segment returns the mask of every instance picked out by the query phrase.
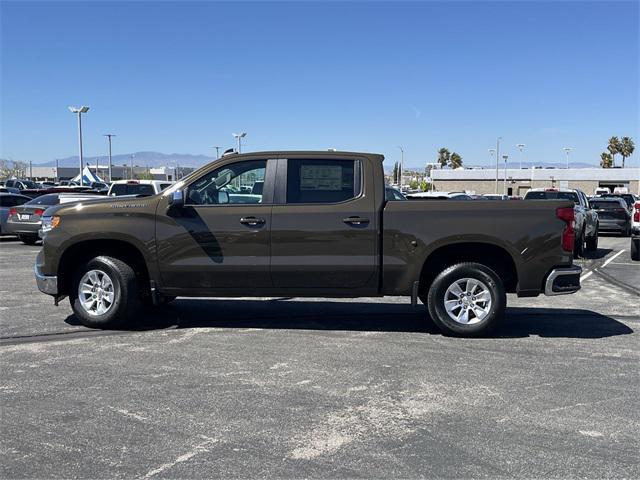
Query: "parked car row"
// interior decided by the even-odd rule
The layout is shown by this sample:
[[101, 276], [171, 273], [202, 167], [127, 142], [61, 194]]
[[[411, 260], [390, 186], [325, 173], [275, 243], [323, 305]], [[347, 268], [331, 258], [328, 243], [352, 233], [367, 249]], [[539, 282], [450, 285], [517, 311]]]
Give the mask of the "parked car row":
[[61, 193], [52, 193], [32, 198], [25, 195], [8, 193], [0, 193], [0, 235], [16, 235], [24, 244], [33, 245], [41, 238], [42, 219], [47, 208], [56, 205], [84, 201], [104, 199], [104, 196], [86, 192], [70, 193], [65, 192]]
[[24, 244], [33, 245], [42, 237], [42, 218], [45, 210], [49, 207], [60, 204], [75, 202], [103, 199], [105, 194], [111, 196], [124, 196], [133, 197], [154, 195], [171, 186], [172, 182], [148, 180], [128, 180], [116, 181], [110, 184], [99, 182], [94, 182], [89, 186], [80, 187], [67, 181], [65, 185], [38, 185], [27, 180], [7, 180], [8, 186], [0, 187], [0, 231], [0, 235], [13, 235], [18, 237]]

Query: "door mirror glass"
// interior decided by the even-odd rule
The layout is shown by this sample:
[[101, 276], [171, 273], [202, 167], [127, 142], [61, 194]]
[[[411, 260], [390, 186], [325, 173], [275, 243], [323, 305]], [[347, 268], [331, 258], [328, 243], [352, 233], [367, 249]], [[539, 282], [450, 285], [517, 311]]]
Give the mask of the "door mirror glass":
[[225, 191], [218, 191], [217, 194], [218, 195], [218, 199], [217, 203], [220, 204], [228, 204], [229, 202], [229, 194]]
[[169, 197], [169, 205], [176, 207], [181, 207], [184, 203], [183, 191], [181, 190], [175, 190]]

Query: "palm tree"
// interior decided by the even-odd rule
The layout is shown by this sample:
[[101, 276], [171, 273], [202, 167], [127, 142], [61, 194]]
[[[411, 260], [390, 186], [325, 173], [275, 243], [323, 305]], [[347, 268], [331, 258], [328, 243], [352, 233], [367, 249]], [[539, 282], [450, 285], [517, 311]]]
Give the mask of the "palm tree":
[[451, 168], [455, 169], [456, 168], [460, 168], [462, 165], [462, 157], [458, 154], [455, 152], [451, 154], [450, 159], [450, 164]]
[[451, 155], [448, 149], [444, 148], [442, 148], [438, 151], [438, 155], [437, 162], [443, 167], [447, 166], [450, 162]]
[[601, 159], [600, 164], [602, 168], [611, 168], [613, 163], [612, 156], [610, 153], [606, 152], [602, 152], [601, 155]]
[[620, 152], [620, 148], [621, 146], [620, 141], [617, 136], [612, 136], [609, 140], [607, 148], [608, 150], [611, 154], [613, 158], [613, 165], [615, 168], [615, 155]]
[[619, 152], [622, 156], [623, 161], [622, 162], [622, 167], [625, 168], [625, 162], [626, 158], [632, 155], [635, 149], [635, 145], [633, 141], [630, 137], [622, 137], [620, 143]]

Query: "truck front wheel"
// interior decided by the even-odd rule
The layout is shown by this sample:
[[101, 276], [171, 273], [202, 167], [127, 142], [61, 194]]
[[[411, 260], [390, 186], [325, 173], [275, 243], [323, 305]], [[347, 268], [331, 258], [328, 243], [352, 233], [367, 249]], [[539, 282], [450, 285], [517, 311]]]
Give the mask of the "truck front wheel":
[[506, 305], [506, 296], [504, 287], [500, 278], [493, 270], [481, 264], [475, 263], [460, 263], [447, 268], [438, 275], [431, 285], [427, 297], [427, 306], [432, 319], [444, 334], [457, 336], [472, 337], [485, 335], [494, 329], [504, 316]]
[[118, 327], [131, 318], [139, 306], [140, 302], [137, 290], [137, 280], [133, 269], [119, 259], [107, 256], [98, 256], [81, 265], [74, 274], [69, 296], [72, 308], [77, 318], [87, 327], [107, 329]]

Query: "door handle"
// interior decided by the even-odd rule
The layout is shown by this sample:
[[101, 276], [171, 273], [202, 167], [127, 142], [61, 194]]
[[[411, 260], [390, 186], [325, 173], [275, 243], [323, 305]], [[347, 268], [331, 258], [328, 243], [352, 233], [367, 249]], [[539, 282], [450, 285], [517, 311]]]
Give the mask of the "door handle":
[[353, 225], [359, 225], [368, 224], [370, 219], [361, 217], [356, 216], [349, 216], [351, 217], [344, 218], [342, 222]]
[[240, 219], [240, 223], [252, 226], [261, 225], [265, 223], [265, 219], [259, 218], [252, 216], [248, 216], [250, 217], [243, 217]]

